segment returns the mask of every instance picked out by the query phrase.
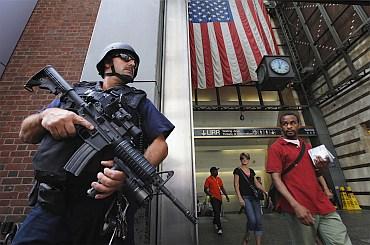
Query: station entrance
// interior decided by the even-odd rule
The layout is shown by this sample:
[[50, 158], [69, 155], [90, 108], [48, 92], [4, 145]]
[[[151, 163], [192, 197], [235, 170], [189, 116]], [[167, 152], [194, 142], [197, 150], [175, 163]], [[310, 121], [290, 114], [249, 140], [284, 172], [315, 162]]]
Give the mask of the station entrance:
[[196, 138], [195, 143], [196, 179], [196, 193], [198, 210], [197, 208], [198, 217], [202, 217], [211, 215], [209, 199], [204, 192], [203, 187], [205, 180], [210, 174], [210, 168], [214, 166], [219, 168], [219, 176], [223, 181], [225, 190], [226, 190], [231, 201], [227, 203], [225, 198], [223, 198], [223, 213], [238, 213], [240, 206], [233, 187], [233, 170], [239, 166], [240, 166], [239, 156], [241, 152], [250, 153], [251, 159], [249, 167], [255, 170], [257, 176], [260, 176], [262, 180], [263, 186], [267, 189], [271, 182], [269, 174], [265, 174], [265, 163], [267, 152], [267, 146], [276, 138], [265, 138], [251, 137], [249, 138], [235, 138], [213, 139], [208, 139]]
[[[303, 126], [300, 131], [300, 136], [311, 137], [316, 136], [316, 130], [310, 125], [306, 125], [301, 112], [305, 105], [300, 104], [294, 89], [287, 89], [283, 92], [279, 91], [262, 91], [254, 84], [242, 84], [233, 86], [202, 90], [194, 90], [193, 96], [194, 131], [196, 194], [198, 209], [203, 208], [202, 204], [207, 201], [203, 188], [204, 181], [210, 174], [210, 168], [214, 166], [219, 168], [219, 175], [225, 183], [225, 188], [230, 194], [231, 199], [230, 203], [225, 203], [225, 212], [232, 212], [238, 210], [238, 201], [235, 197], [235, 193], [233, 185], [233, 170], [240, 165], [239, 155], [243, 152], [249, 153], [251, 157], [250, 166], [262, 180], [263, 185], [267, 190], [271, 183], [270, 175], [265, 173], [265, 165], [268, 147], [281, 133], [278, 123], [279, 114], [287, 110], [296, 112], [299, 116]], [[200, 214], [204, 213], [204, 208]]]

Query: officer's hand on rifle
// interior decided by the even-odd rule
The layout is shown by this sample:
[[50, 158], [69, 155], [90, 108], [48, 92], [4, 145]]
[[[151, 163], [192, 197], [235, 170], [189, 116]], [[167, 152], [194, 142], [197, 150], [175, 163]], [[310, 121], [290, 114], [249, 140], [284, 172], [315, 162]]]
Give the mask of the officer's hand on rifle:
[[99, 172], [97, 176], [98, 182], [93, 182], [91, 185], [97, 192], [96, 196], [95, 194], [95, 199], [103, 199], [109, 196], [121, 188], [123, 184], [126, 177], [125, 173], [121, 171], [109, 169], [113, 166], [114, 161], [112, 160], [108, 160], [110, 161], [101, 161], [101, 164], [107, 168], [104, 168], [104, 173], [100, 172]]
[[49, 131], [53, 138], [58, 140], [69, 137], [72, 137], [76, 135], [76, 130], [75, 125], [80, 125], [85, 127], [91, 130], [94, 128], [93, 125], [82, 117], [73, 112], [66, 110], [58, 108], [49, 108], [40, 113], [41, 123], [42, 127]]

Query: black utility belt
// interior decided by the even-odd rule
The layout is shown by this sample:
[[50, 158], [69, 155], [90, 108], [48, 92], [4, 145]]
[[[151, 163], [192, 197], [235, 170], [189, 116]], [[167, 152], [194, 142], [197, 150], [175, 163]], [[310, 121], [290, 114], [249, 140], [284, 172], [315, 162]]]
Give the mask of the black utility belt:
[[54, 174], [51, 172], [46, 171], [42, 171], [36, 170], [35, 173], [35, 178], [38, 182], [42, 183], [46, 183], [50, 186], [62, 189], [65, 185], [67, 180], [67, 176], [57, 175], [59, 174]]

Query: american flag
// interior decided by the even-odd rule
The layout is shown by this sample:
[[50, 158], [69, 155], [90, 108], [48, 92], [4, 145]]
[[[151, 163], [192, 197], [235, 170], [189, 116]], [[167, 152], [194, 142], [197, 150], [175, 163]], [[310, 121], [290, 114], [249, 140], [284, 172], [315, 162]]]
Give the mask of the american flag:
[[189, 0], [188, 4], [189, 20], [189, 30], [192, 84], [194, 88], [207, 88], [220, 87], [250, 81], [257, 81], [257, 76], [255, 70], [264, 55], [277, 55], [278, 51], [275, 39], [272, 32], [270, 21], [262, 0]]

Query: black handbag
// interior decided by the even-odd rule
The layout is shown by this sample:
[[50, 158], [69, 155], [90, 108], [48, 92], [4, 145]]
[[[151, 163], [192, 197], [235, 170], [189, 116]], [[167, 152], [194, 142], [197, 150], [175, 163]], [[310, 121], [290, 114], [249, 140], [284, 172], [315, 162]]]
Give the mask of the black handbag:
[[248, 179], [243, 170], [239, 167], [240, 172], [241, 171], [244, 178], [247, 182], [248, 183], [250, 188], [252, 191], [254, 197], [259, 200], [259, 191], [254, 185], [250, 183]]
[[[268, 193], [269, 205], [269, 209], [271, 209], [273, 211], [278, 211], [276, 208], [277, 201], [279, 200], [281, 195], [279, 191], [275, 188], [274, 184], [272, 183], [269, 189]], [[304, 154], [305, 150], [305, 143], [301, 141], [302, 145], [301, 150], [296, 160], [291, 163], [281, 174], [281, 177], [285, 175], [295, 167], [301, 160]]]

